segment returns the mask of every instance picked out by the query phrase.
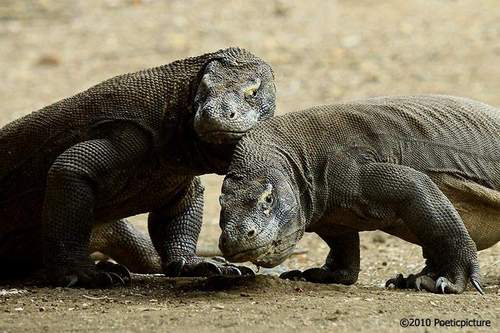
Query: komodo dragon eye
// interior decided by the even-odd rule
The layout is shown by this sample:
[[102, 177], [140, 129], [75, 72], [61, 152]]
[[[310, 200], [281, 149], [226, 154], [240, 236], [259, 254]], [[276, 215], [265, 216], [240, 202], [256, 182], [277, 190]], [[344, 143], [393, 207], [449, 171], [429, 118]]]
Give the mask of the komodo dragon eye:
[[261, 195], [258, 201], [259, 205], [267, 216], [270, 212], [273, 201], [274, 200], [272, 190], [273, 190], [272, 185], [268, 184], [265, 190]]
[[257, 92], [261, 85], [261, 80], [259, 79], [257, 79], [254, 83], [249, 86], [245, 88], [244, 93], [245, 98], [249, 98], [254, 97], [257, 93]]
[[272, 194], [270, 194], [266, 196], [264, 200], [267, 204], [271, 205], [273, 203], [273, 199]]
[[262, 203], [261, 201], [260, 207], [263, 212], [266, 216], [269, 216], [271, 212], [273, 201], [273, 195], [271, 194], [269, 194], [264, 197]]

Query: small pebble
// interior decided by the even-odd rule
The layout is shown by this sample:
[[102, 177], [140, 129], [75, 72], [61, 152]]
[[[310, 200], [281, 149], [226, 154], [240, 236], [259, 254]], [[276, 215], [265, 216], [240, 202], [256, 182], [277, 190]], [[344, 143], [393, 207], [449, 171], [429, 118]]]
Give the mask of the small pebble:
[[53, 54], [45, 54], [40, 56], [36, 63], [36, 65], [43, 66], [56, 66], [60, 64], [61, 62], [60, 58], [57, 55]]

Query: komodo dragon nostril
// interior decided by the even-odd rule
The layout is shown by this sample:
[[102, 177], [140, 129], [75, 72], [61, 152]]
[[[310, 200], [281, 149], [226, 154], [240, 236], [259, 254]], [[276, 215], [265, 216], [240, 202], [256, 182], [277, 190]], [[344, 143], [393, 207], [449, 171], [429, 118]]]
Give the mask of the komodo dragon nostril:
[[247, 235], [249, 238], [254, 237], [256, 233], [255, 229], [252, 229], [248, 231]]

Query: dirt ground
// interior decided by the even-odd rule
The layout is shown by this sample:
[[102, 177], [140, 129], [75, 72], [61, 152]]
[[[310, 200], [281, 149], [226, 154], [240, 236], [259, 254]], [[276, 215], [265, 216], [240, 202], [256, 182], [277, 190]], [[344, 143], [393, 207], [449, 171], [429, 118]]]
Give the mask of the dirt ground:
[[[440, 93], [468, 96], [500, 107], [500, 5], [497, 0], [389, 0], [285, 1], [269, 0], [237, 1], [189, 0], [152, 1], [112, 0], [101, 1], [0, 0], [0, 125], [62, 98], [73, 94], [111, 76], [234, 45], [247, 48], [268, 61], [274, 68], [277, 81], [279, 114], [309, 106], [377, 95]], [[268, 275], [224, 285], [212, 281], [136, 276], [132, 287], [109, 290], [84, 290], [36, 288], [19, 285], [0, 287], [0, 332], [37, 331], [182, 331], [189, 332], [230, 331], [374, 331], [384, 332], [435, 331], [434, 319], [464, 319], [491, 320], [489, 331], [500, 332], [500, 244], [479, 253], [486, 296], [481, 296], [471, 290], [457, 296], [387, 290], [383, 288], [384, 281], [398, 272], [411, 273], [422, 268], [421, 250], [417, 247], [378, 232], [361, 234], [362, 270], [358, 284], [349, 287], [284, 281]], [[218, 238], [218, 199], [221, 176], [204, 176], [206, 188], [205, 224], [200, 241], [201, 246], [215, 246]], [[326, 245], [313, 235], [306, 235], [299, 246], [307, 252], [294, 256], [271, 273], [290, 268], [304, 268], [322, 264], [327, 252]], [[429, 327], [400, 327], [400, 320], [406, 318], [432, 319]], [[477, 331], [473, 328], [447, 327], [447, 331]], [[144, 215], [133, 218], [144, 229]]]

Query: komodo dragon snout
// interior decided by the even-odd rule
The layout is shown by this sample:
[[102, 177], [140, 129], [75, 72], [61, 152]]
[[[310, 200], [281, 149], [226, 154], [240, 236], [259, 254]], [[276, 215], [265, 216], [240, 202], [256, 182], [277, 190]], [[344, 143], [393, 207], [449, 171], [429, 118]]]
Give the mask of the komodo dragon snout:
[[224, 181], [220, 199], [221, 209], [220, 224], [222, 231], [220, 238], [219, 246], [224, 256], [234, 262], [251, 261], [257, 265], [265, 267], [273, 267], [284, 261], [292, 252], [296, 244], [304, 233], [304, 227], [299, 209], [298, 199], [290, 183], [280, 171], [271, 169], [266, 171], [250, 172], [243, 176], [235, 175], [229, 175]]

